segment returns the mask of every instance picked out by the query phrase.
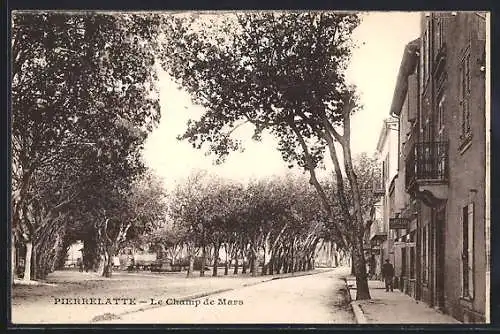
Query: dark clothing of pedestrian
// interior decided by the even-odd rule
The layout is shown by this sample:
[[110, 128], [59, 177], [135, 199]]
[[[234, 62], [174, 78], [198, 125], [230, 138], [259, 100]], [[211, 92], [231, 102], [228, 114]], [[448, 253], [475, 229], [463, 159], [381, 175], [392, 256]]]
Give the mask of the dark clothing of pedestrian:
[[390, 262], [386, 261], [382, 268], [382, 273], [383, 279], [384, 277], [386, 291], [393, 291], [394, 268]]

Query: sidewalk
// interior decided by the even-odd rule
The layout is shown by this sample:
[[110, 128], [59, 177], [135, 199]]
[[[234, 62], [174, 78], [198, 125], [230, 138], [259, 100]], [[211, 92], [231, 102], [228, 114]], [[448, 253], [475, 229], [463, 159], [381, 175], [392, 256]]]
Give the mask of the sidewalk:
[[447, 324], [460, 324], [460, 322], [450, 316], [441, 313], [428, 306], [424, 303], [416, 300], [398, 290], [394, 290], [394, 292], [386, 292], [384, 282], [376, 280], [369, 280], [369, 285], [371, 300], [356, 301], [356, 284], [354, 276], [347, 276], [346, 282], [350, 295], [352, 308], [358, 323], [363, 324]]

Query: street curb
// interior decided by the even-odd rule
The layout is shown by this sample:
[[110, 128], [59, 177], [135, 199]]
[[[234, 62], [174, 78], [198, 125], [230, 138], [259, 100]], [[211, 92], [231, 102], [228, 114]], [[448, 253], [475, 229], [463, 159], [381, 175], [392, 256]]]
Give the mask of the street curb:
[[368, 322], [359, 302], [352, 300], [351, 296], [350, 291], [349, 285], [346, 277], [344, 277], [345, 287], [346, 287], [346, 291], [348, 298], [350, 304], [355, 317], [356, 323], [361, 324], [367, 324]]
[[[254, 286], [262, 283], [269, 282], [273, 280], [282, 279], [305, 276], [319, 274], [329, 272], [334, 270], [335, 268], [329, 270], [314, 272], [312, 273], [308, 272], [292, 275], [280, 277], [276, 277], [264, 279], [260, 281], [250, 283], [246, 283], [240, 286], [232, 288], [222, 289], [199, 293], [191, 295], [180, 297], [175, 297], [176, 299], [181, 300], [193, 300], [217, 294], [221, 293], [235, 290], [240, 288]], [[164, 307], [167, 305], [149, 305], [137, 309], [131, 310], [116, 314], [106, 313], [97, 315], [93, 317], [90, 321], [92, 323], [105, 322], [106, 320], [100, 318], [104, 316], [109, 316], [115, 319], [121, 319], [121, 315], [122, 316], [162, 307]]]
[[368, 322], [360, 305], [359, 302], [353, 301], [352, 300], [351, 305], [352, 309], [354, 313], [356, 320], [357, 323], [360, 324], [367, 324]]

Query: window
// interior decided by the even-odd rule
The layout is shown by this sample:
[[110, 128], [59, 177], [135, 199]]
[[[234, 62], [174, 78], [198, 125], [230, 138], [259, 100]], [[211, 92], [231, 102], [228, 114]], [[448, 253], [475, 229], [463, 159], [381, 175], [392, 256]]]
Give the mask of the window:
[[437, 46], [438, 50], [441, 46], [442, 44], [442, 33], [441, 31], [442, 23], [441, 19], [438, 18], [436, 22], [436, 28], [437, 32], [436, 33]]
[[462, 252], [462, 267], [463, 271], [462, 276], [462, 297], [469, 299], [473, 299], [474, 293], [473, 271], [474, 265], [473, 250], [474, 232], [473, 234], [474, 226], [474, 209], [473, 202], [467, 206], [463, 208], [462, 216], [463, 214], [462, 223], [463, 226], [462, 231], [462, 237], [463, 241]]
[[426, 225], [422, 230], [422, 266], [423, 272], [422, 279], [425, 284], [428, 280], [428, 230], [428, 226]]
[[470, 97], [471, 80], [470, 73], [470, 49], [468, 46], [462, 58], [460, 66], [460, 94], [459, 99], [460, 109], [461, 133], [460, 138], [462, 141], [462, 143], [466, 142], [470, 140], [471, 130]]
[[437, 18], [436, 23], [436, 35], [437, 45], [437, 49], [440, 49], [445, 43], [445, 18]]
[[431, 37], [431, 24], [432, 14], [431, 16], [428, 20], [427, 18], [426, 26], [425, 39], [424, 38], [425, 43], [424, 58], [425, 56], [424, 63], [424, 83], [426, 83], [427, 82], [430, 75], [430, 70], [431, 54], [432, 56], [431, 49], [430, 39]]
[[424, 50], [423, 51], [423, 74], [422, 78], [423, 82], [422, 87], [424, 90], [428, 79], [429, 71], [429, 61], [430, 63], [429, 56], [430, 51], [429, 34], [429, 30], [428, 27], [424, 34], [423, 39], [423, 46]]

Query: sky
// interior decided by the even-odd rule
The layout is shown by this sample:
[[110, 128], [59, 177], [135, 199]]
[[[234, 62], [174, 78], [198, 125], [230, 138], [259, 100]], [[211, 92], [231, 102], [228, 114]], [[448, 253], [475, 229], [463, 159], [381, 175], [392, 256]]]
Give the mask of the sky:
[[[244, 142], [245, 152], [232, 152], [223, 165], [213, 165], [214, 157], [205, 155], [205, 150], [195, 150], [187, 141], [179, 141], [175, 138], [185, 130], [188, 119], [199, 117], [203, 112], [203, 108], [192, 104], [189, 95], [179, 88], [164, 71], [160, 71], [159, 78], [161, 117], [160, 123], [147, 138], [143, 155], [146, 165], [162, 178], [167, 188], [171, 188], [184, 179], [195, 170], [203, 169], [220, 176], [237, 181], [245, 182], [253, 178], [259, 178], [288, 173], [303, 173], [299, 169], [290, 171], [277, 150], [277, 142], [270, 134], [264, 134], [261, 143], [251, 140], [252, 128], [243, 126], [233, 133]], [[388, 117], [397, 75], [405, 45], [419, 36], [419, 12], [371, 12], [363, 14], [361, 23], [352, 34], [358, 46], [354, 51], [347, 74], [348, 80], [357, 86], [363, 110], [354, 115], [351, 124], [351, 147], [354, 155], [363, 152], [371, 154], [375, 152], [383, 120]], [[331, 165], [326, 163], [327, 170], [322, 173], [328, 172]]]

